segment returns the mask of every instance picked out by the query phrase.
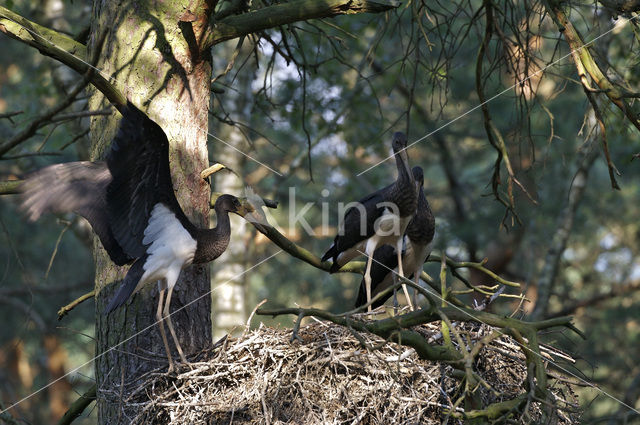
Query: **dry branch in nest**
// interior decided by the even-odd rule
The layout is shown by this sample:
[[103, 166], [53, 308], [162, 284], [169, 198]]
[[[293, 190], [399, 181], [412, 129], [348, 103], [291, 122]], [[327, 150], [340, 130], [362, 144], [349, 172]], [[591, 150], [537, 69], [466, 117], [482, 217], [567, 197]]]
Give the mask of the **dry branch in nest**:
[[[200, 424], [417, 424], [464, 423], [464, 405], [453, 406], [461, 397], [460, 370], [446, 363], [420, 359], [413, 349], [389, 342], [369, 333], [359, 333], [334, 323], [317, 321], [300, 329], [298, 335], [300, 339], [291, 343], [291, 330], [261, 327], [240, 338], [222, 340], [212, 349], [200, 354], [201, 360], [175, 377], [154, 371], [114, 392], [120, 392], [123, 417], [127, 423]], [[553, 401], [540, 402], [527, 387], [528, 374], [525, 356], [517, 342], [509, 336], [499, 336], [484, 346], [477, 356], [473, 367], [482, 383], [473, 392], [483, 406], [503, 406], [510, 402], [514, 407], [501, 411], [494, 419], [482, 418], [482, 423], [538, 423], [543, 416], [559, 424], [578, 424], [576, 399], [571, 387], [556, 380], [547, 387]], [[495, 328], [485, 325], [457, 323], [456, 329], [471, 345], [492, 334]], [[432, 343], [443, 342], [439, 324], [430, 323], [413, 328]], [[128, 407], [139, 408], [135, 417], [127, 415]]]

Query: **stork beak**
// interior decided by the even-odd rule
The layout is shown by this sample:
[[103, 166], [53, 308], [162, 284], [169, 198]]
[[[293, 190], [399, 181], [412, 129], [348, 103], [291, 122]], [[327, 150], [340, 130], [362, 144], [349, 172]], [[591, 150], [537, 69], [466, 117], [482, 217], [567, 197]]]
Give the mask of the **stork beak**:
[[246, 215], [255, 211], [255, 209], [251, 204], [246, 198], [239, 198], [241, 205], [241, 206], [235, 213], [243, 217]]
[[[250, 203], [246, 197], [237, 198], [241, 202], [241, 207], [235, 211], [231, 211], [243, 217], [247, 214], [252, 213], [256, 210], [251, 203]], [[219, 192], [212, 192], [210, 202], [210, 207], [213, 207], [218, 198], [223, 194]]]
[[202, 171], [200, 175], [203, 180], [205, 180], [211, 175], [223, 169], [228, 168], [222, 164], [218, 163], [215, 163], [215, 164], [209, 167]]
[[414, 180], [413, 174], [410, 167], [409, 162], [409, 160], [406, 148], [405, 148], [398, 153], [401, 159], [408, 176], [410, 180]]

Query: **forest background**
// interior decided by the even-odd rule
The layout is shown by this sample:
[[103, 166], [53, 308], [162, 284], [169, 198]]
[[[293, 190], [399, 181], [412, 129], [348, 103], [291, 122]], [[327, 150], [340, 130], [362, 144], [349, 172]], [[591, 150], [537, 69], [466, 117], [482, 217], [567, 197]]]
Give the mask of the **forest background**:
[[[487, 261], [485, 266], [506, 279], [522, 283], [521, 289], [509, 288], [492, 305], [493, 311], [522, 318], [545, 318], [571, 314], [587, 339], [563, 332], [548, 333], [544, 339], [574, 355], [573, 372], [634, 407], [640, 407], [640, 315], [640, 228], [640, 168], [636, 98], [640, 89], [638, 1], [563, 2], [562, 10], [575, 32], [562, 25], [559, 2], [466, 0], [449, 2], [402, 2], [392, 11], [299, 22], [219, 44], [214, 48], [209, 119], [209, 158], [233, 169], [238, 175], [221, 172], [214, 177], [214, 191], [241, 194], [247, 184], [262, 196], [281, 202], [271, 213], [286, 237], [318, 255], [327, 249], [338, 226], [337, 202], [355, 200], [395, 179], [393, 161], [380, 162], [390, 155], [390, 135], [394, 130], [408, 133], [410, 162], [425, 169], [425, 191], [436, 217], [435, 253], [460, 261]], [[45, 217], [33, 224], [20, 212], [16, 196], [6, 195], [0, 201], [0, 365], [0, 404], [4, 407], [83, 364], [95, 355], [94, 330], [96, 312], [90, 299], [57, 321], [58, 310], [94, 288], [93, 238], [87, 224], [73, 216]], [[75, 96], [65, 110], [39, 125], [30, 135], [26, 128], [45, 111], [65, 101], [80, 76], [60, 63], [2, 35], [0, 39], [0, 181], [12, 180], [47, 164], [85, 159], [91, 156], [88, 116], [115, 114], [112, 107], [89, 111], [86, 93]], [[330, 275], [283, 253], [254, 271], [228, 281], [278, 249], [252, 227], [234, 218], [230, 249], [212, 265], [214, 339], [243, 326], [254, 307], [266, 297], [271, 307], [310, 306], [340, 312], [351, 309], [360, 279], [357, 275]], [[85, 0], [6, 1], [5, 7], [30, 20], [82, 40], [92, 15], [92, 2]], [[89, 364], [15, 408], [32, 423], [55, 420], [94, 382], [93, 364]], [[580, 389], [585, 424], [639, 418], [595, 388]], [[291, 326], [292, 319], [255, 317], [251, 325]], [[473, 270], [466, 275], [473, 285], [494, 284]], [[439, 263], [430, 261], [424, 269], [432, 276], [438, 276]], [[314, 234], [291, 218], [301, 213]], [[91, 411], [75, 423], [94, 423]], [[323, 223], [323, 208], [328, 208], [329, 224]], [[255, 9], [271, 2], [254, 2]]]

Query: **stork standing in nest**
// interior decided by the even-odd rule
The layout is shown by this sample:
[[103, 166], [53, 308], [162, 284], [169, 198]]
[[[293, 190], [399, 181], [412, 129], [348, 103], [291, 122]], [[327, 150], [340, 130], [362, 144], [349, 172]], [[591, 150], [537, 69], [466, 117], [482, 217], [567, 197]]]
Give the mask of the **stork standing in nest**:
[[[60, 213], [75, 212], [87, 219], [114, 263], [118, 265], [132, 264], [118, 291], [105, 310], [106, 315], [124, 304], [129, 297], [148, 283], [158, 282], [159, 297], [156, 317], [169, 362], [169, 372], [175, 369], [163, 324], [166, 320], [182, 362], [187, 363], [173, 326], [169, 312], [172, 293], [182, 269], [194, 263], [206, 263], [219, 257], [227, 248], [230, 238], [229, 211], [243, 216], [251, 211], [251, 206], [243, 205], [235, 196], [224, 194], [216, 200], [214, 207], [217, 217], [217, 226], [211, 229], [201, 229], [192, 224], [181, 208], [175, 196], [169, 168], [169, 143], [166, 135], [160, 126], [129, 102], [121, 110], [123, 116], [105, 162], [75, 162], [49, 166], [27, 177], [23, 186], [23, 205], [32, 221], [44, 213]], [[203, 178], [221, 168], [215, 166], [203, 172]]]
[[[415, 284], [418, 285], [423, 266], [431, 253], [433, 240], [435, 232], [435, 219], [423, 190], [424, 182], [424, 173], [421, 167], [417, 166], [411, 169], [415, 180], [419, 185], [418, 204], [416, 212], [407, 227], [404, 237], [404, 248], [402, 252], [402, 267], [408, 279], [413, 278]], [[374, 252], [371, 273], [371, 285], [372, 297], [390, 287], [395, 281], [397, 276], [398, 260], [396, 248], [385, 244]], [[357, 308], [367, 303], [365, 283], [364, 279], [361, 283], [355, 306]], [[388, 296], [375, 301], [372, 305], [373, 309], [381, 306], [388, 298]], [[414, 290], [414, 305], [417, 305], [417, 291]]]
[[[410, 168], [406, 150], [407, 144], [407, 138], [403, 133], [397, 132], [393, 135], [392, 144], [398, 175], [397, 180], [392, 184], [373, 193], [360, 200], [357, 204], [346, 211], [341, 227], [331, 246], [323, 256], [321, 261], [325, 261], [331, 258], [333, 262], [330, 271], [335, 272], [352, 259], [362, 254], [367, 255], [367, 262], [364, 279], [368, 303], [371, 299], [371, 268], [373, 255], [377, 247], [388, 244], [396, 247], [400, 275], [404, 276], [401, 258], [403, 236], [409, 222], [415, 213], [417, 205], [417, 196], [418, 187]], [[411, 309], [412, 307], [406, 287], [402, 285]]]

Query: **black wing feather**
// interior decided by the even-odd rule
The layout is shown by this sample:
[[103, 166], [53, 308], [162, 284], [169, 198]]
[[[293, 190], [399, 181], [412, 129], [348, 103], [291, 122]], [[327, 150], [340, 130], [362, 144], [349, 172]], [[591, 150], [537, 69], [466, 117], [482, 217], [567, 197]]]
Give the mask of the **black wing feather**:
[[45, 213], [64, 213], [73, 212], [87, 219], [114, 263], [121, 265], [128, 263], [133, 259], [126, 254], [118, 243], [111, 230], [107, 209], [106, 191], [112, 177], [105, 163], [99, 162], [80, 161], [49, 166], [26, 176], [24, 182], [21, 186], [22, 196], [22, 208], [26, 210], [31, 220], [35, 220]]
[[364, 206], [366, 217], [365, 233], [361, 233], [361, 216], [360, 209], [356, 207], [349, 208], [345, 213], [341, 229], [343, 234], [339, 234], [335, 237], [333, 245], [322, 257], [322, 262], [332, 258], [334, 263], [332, 268], [339, 269], [340, 265], [337, 265], [337, 258], [339, 254], [353, 247], [358, 243], [371, 237], [375, 232], [374, 225], [376, 220], [382, 215], [384, 208], [378, 206], [379, 203], [384, 202], [386, 193], [391, 187], [391, 185], [370, 194], [363, 198], [358, 202]]
[[145, 254], [146, 248], [142, 242], [153, 207], [158, 203], [162, 203], [172, 210], [187, 229], [192, 232], [193, 228], [181, 209], [175, 196], [171, 179], [169, 164], [169, 143], [165, 133], [160, 127], [132, 104], [128, 103], [107, 157], [107, 164], [113, 178], [107, 189], [107, 198], [108, 212], [113, 233], [125, 252], [131, 257], [138, 258]]

